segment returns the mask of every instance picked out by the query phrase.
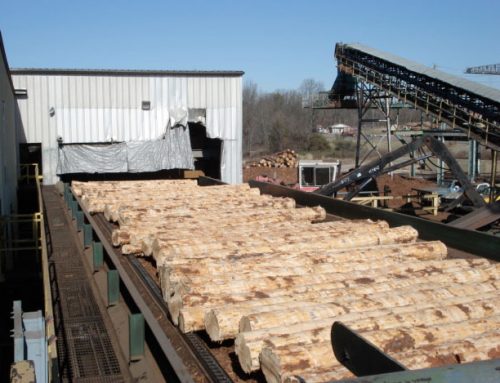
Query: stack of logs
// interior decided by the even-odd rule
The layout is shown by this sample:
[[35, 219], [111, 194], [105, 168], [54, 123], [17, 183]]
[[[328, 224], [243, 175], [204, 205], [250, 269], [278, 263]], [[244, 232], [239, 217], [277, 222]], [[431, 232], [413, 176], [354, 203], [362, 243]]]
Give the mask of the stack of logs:
[[298, 163], [298, 157], [295, 151], [291, 149], [286, 149], [285, 151], [279, 152], [274, 154], [270, 156], [265, 157], [257, 161], [250, 162], [246, 164], [245, 168], [258, 167], [281, 168], [288, 168], [297, 167]]
[[243, 371], [249, 373], [261, 369], [268, 382], [294, 381], [324, 382], [353, 376], [334, 357], [330, 341], [330, 330], [334, 321], [342, 321], [410, 369], [424, 368], [500, 357], [500, 266], [483, 259], [446, 259], [447, 249], [440, 241], [417, 242], [418, 233], [409, 226], [390, 228], [386, 222], [358, 221], [324, 221], [325, 211], [321, 208], [296, 208], [293, 200], [263, 195], [245, 185], [199, 187], [192, 181], [161, 181], [73, 183], [73, 191], [90, 212], [104, 214], [107, 219], [120, 225], [112, 234], [113, 245], [121, 246], [122, 252], [154, 258], [163, 294], [173, 322], [184, 332], [205, 330], [213, 341], [235, 339], [235, 351]]

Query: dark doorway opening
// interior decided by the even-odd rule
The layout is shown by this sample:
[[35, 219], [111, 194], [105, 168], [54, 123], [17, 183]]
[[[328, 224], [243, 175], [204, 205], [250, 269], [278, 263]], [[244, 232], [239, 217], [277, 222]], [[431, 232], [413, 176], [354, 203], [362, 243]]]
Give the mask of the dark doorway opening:
[[189, 128], [191, 144], [195, 161], [195, 169], [203, 171], [206, 176], [218, 179], [221, 179], [221, 168], [222, 140], [214, 138], [208, 138], [206, 128], [202, 123], [196, 122], [198, 123], [189, 122]]
[[19, 146], [20, 164], [31, 164], [35, 163], [39, 165], [38, 166], [40, 174], [43, 174], [42, 163], [42, 147], [41, 143], [20, 143]]

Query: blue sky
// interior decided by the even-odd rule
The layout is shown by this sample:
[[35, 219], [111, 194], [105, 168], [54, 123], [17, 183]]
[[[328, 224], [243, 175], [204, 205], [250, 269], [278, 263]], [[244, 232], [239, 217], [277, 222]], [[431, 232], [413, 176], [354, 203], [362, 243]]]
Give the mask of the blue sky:
[[[105, 0], [95, 1], [1, 0], [0, 25], [10, 67], [25, 67], [209, 70], [244, 70], [246, 79], [257, 83], [260, 90], [295, 89], [305, 78], [313, 78], [330, 88], [336, 73], [333, 51], [336, 42], [359, 42], [458, 75], [468, 66], [500, 62], [500, 1], [490, 0], [355, 1], [350, 0], [268, 1], [158, 1], [149, 0], [121, 1]], [[492, 86], [500, 87], [500, 76], [471, 76], [467, 78]]]

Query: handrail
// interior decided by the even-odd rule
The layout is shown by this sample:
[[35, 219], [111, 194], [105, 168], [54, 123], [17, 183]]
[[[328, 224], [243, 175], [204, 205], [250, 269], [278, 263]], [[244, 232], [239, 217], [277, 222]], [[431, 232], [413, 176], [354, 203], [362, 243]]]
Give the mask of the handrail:
[[[22, 181], [27, 180], [28, 182], [33, 179], [41, 181], [43, 180], [43, 175], [39, 174], [39, 170], [38, 163], [21, 163], [20, 166], [20, 172], [19, 181]], [[31, 169], [33, 169], [33, 175], [29, 174]]]
[[42, 275], [44, 294], [44, 312], [46, 327], [47, 346], [48, 356], [48, 366], [49, 382], [58, 381], [58, 372], [56, 368], [57, 364], [57, 354], [56, 339], [52, 301], [52, 297], [50, 283], [50, 277], [48, 261], [48, 256], [47, 243], [45, 231], [45, 225], [43, 203], [41, 188], [41, 181], [42, 179], [39, 173], [38, 164], [32, 164], [34, 167], [35, 178], [40, 216], [41, 221], [40, 226], [41, 252]]

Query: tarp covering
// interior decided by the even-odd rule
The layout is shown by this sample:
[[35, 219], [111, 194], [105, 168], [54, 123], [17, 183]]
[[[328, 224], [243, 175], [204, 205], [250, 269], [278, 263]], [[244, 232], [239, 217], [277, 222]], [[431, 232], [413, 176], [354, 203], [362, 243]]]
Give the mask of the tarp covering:
[[119, 143], [101, 144], [78, 144], [60, 145], [58, 152], [57, 174], [82, 173], [111, 173], [134, 172], [151, 172], [170, 169], [193, 169], [194, 167], [191, 147], [188, 128], [178, 125], [174, 128], [168, 128], [164, 136], [156, 140], [142, 141], [132, 141]]

